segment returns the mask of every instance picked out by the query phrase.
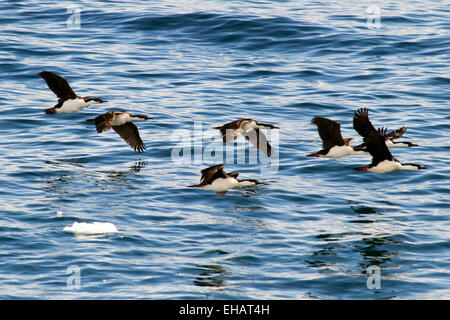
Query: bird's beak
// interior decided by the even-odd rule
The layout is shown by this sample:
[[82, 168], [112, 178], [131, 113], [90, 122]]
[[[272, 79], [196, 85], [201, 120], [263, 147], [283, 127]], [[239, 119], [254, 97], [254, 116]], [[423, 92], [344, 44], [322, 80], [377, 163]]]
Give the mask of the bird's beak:
[[97, 101], [100, 103], [108, 102], [108, 100], [100, 99], [102, 98], [97, 98]]
[[356, 167], [358, 168], [354, 168], [354, 170], [361, 171], [368, 171], [368, 167]]
[[187, 187], [192, 187], [199, 188], [202, 186], [200, 185], [192, 185]]
[[425, 166], [421, 165], [419, 165], [418, 168], [421, 169], [427, 169]]
[[419, 146], [419, 145], [414, 143], [410, 143], [410, 147], [415, 146]]

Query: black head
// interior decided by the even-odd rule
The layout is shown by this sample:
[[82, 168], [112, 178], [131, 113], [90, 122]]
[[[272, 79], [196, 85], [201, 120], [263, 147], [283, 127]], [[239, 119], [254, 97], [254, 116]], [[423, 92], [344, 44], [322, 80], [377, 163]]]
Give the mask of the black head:
[[263, 185], [267, 185], [267, 183], [259, 181], [260, 180], [252, 179], [246, 179], [241, 181], [246, 181], [254, 183], [255, 185], [259, 185], [259, 184]]
[[132, 117], [136, 117], [142, 119], [140, 120], [145, 120], [154, 119], [150, 117], [145, 115], [132, 115]]
[[257, 124], [260, 128], [269, 129], [280, 129], [280, 127], [270, 124], [261, 123], [257, 122]]
[[236, 179], [238, 177], [239, 173], [237, 172], [231, 172], [226, 174]]
[[412, 147], [417, 146], [419, 145], [411, 142], [405, 141], [395, 141], [391, 140], [392, 144], [404, 147], [406, 146], [407, 147]]
[[92, 101], [97, 102], [95, 103], [100, 103], [109, 102], [106, 100], [104, 100], [100, 98], [96, 97], [84, 97], [83, 99], [86, 103]]

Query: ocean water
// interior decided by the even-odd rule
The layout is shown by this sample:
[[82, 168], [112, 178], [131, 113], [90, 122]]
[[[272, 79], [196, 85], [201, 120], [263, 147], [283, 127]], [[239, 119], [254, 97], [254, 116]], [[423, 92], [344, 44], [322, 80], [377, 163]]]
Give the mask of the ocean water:
[[[0, 299], [450, 299], [449, 151], [450, 102], [450, 6], [444, 1], [220, 1], [85, 1], [66, 2], [44, 1], [5, 1], [0, 3], [0, 71]], [[311, 118], [318, 115], [340, 121], [343, 137], [354, 137], [353, 145], [362, 141], [352, 127], [353, 112], [360, 107], [368, 107], [373, 125], [395, 129], [404, 125], [408, 128], [403, 140], [419, 143], [419, 147], [391, 149], [398, 160], [426, 165], [427, 170], [372, 174], [351, 170], [370, 163], [369, 156], [354, 156], [337, 159], [318, 159], [305, 156], [321, 149], [321, 142]], [[239, 118], [251, 118], [281, 127], [266, 133], [275, 149], [271, 159], [261, 155], [240, 136], [234, 146], [224, 147], [215, 127]], [[137, 154], [113, 131], [97, 134], [92, 124], [84, 121], [112, 109], [153, 116], [152, 120], [136, 123], [148, 150]], [[110, 101], [72, 114], [47, 115], [42, 111], [56, 104], [56, 98], [37, 74], [45, 69], [65, 77], [79, 95], [99, 96]], [[213, 192], [186, 187], [198, 183], [201, 169], [224, 162], [226, 171], [240, 171], [240, 177], [260, 179], [268, 185], [230, 190], [223, 198]], [[118, 232], [91, 235], [67, 232], [76, 223], [114, 224]]]

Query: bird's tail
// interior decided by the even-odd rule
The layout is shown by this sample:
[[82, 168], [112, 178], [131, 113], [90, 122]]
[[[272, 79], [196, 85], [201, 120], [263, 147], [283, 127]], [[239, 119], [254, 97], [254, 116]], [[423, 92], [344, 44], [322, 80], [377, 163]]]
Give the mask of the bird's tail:
[[309, 157], [320, 157], [320, 153], [315, 153], [307, 155]]
[[54, 107], [46, 109], [45, 108], [45, 113], [48, 114], [55, 114], [56, 112], [56, 108]]

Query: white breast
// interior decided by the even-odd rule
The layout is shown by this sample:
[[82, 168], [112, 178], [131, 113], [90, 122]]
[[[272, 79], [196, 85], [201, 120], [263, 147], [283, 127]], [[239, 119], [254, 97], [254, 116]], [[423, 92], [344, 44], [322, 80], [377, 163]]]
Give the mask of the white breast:
[[214, 180], [212, 184], [204, 186], [203, 188], [207, 190], [212, 190], [218, 192], [223, 192], [228, 190], [238, 185], [239, 183], [236, 179], [232, 178], [219, 178]]
[[60, 108], [55, 109], [57, 113], [73, 113], [79, 111], [84, 108], [88, 106], [88, 105], [83, 99], [77, 98], [76, 99], [66, 100]]
[[369, 172], [378, 173], [386, 173], [401, 169], [401, 165], [399, 162], [395, 161], [383, 160], [385, 161], [380, 162], [377, 166], [369, 168], [368, 169]]
[[339, 158], [352, 154], [356, 153], [355, 152], [350, 146], [345, 145], [343, 146], [335, 146], [330, 149], [327, 154], [322, 157], [331, 158]]
[[240, 181], [239, 184], [240, 187], [244, 187], [251, 186], [255, 185], [256, 183], [252, 181], [244, 180], [245, 181]]
[[131, 121], [131, 119], [129, 115], [125, 113], [121, 113], [121, 114], [116, 115], [112, 123], [113, 126], [119, 126], [124, 124], [130, 121]]

